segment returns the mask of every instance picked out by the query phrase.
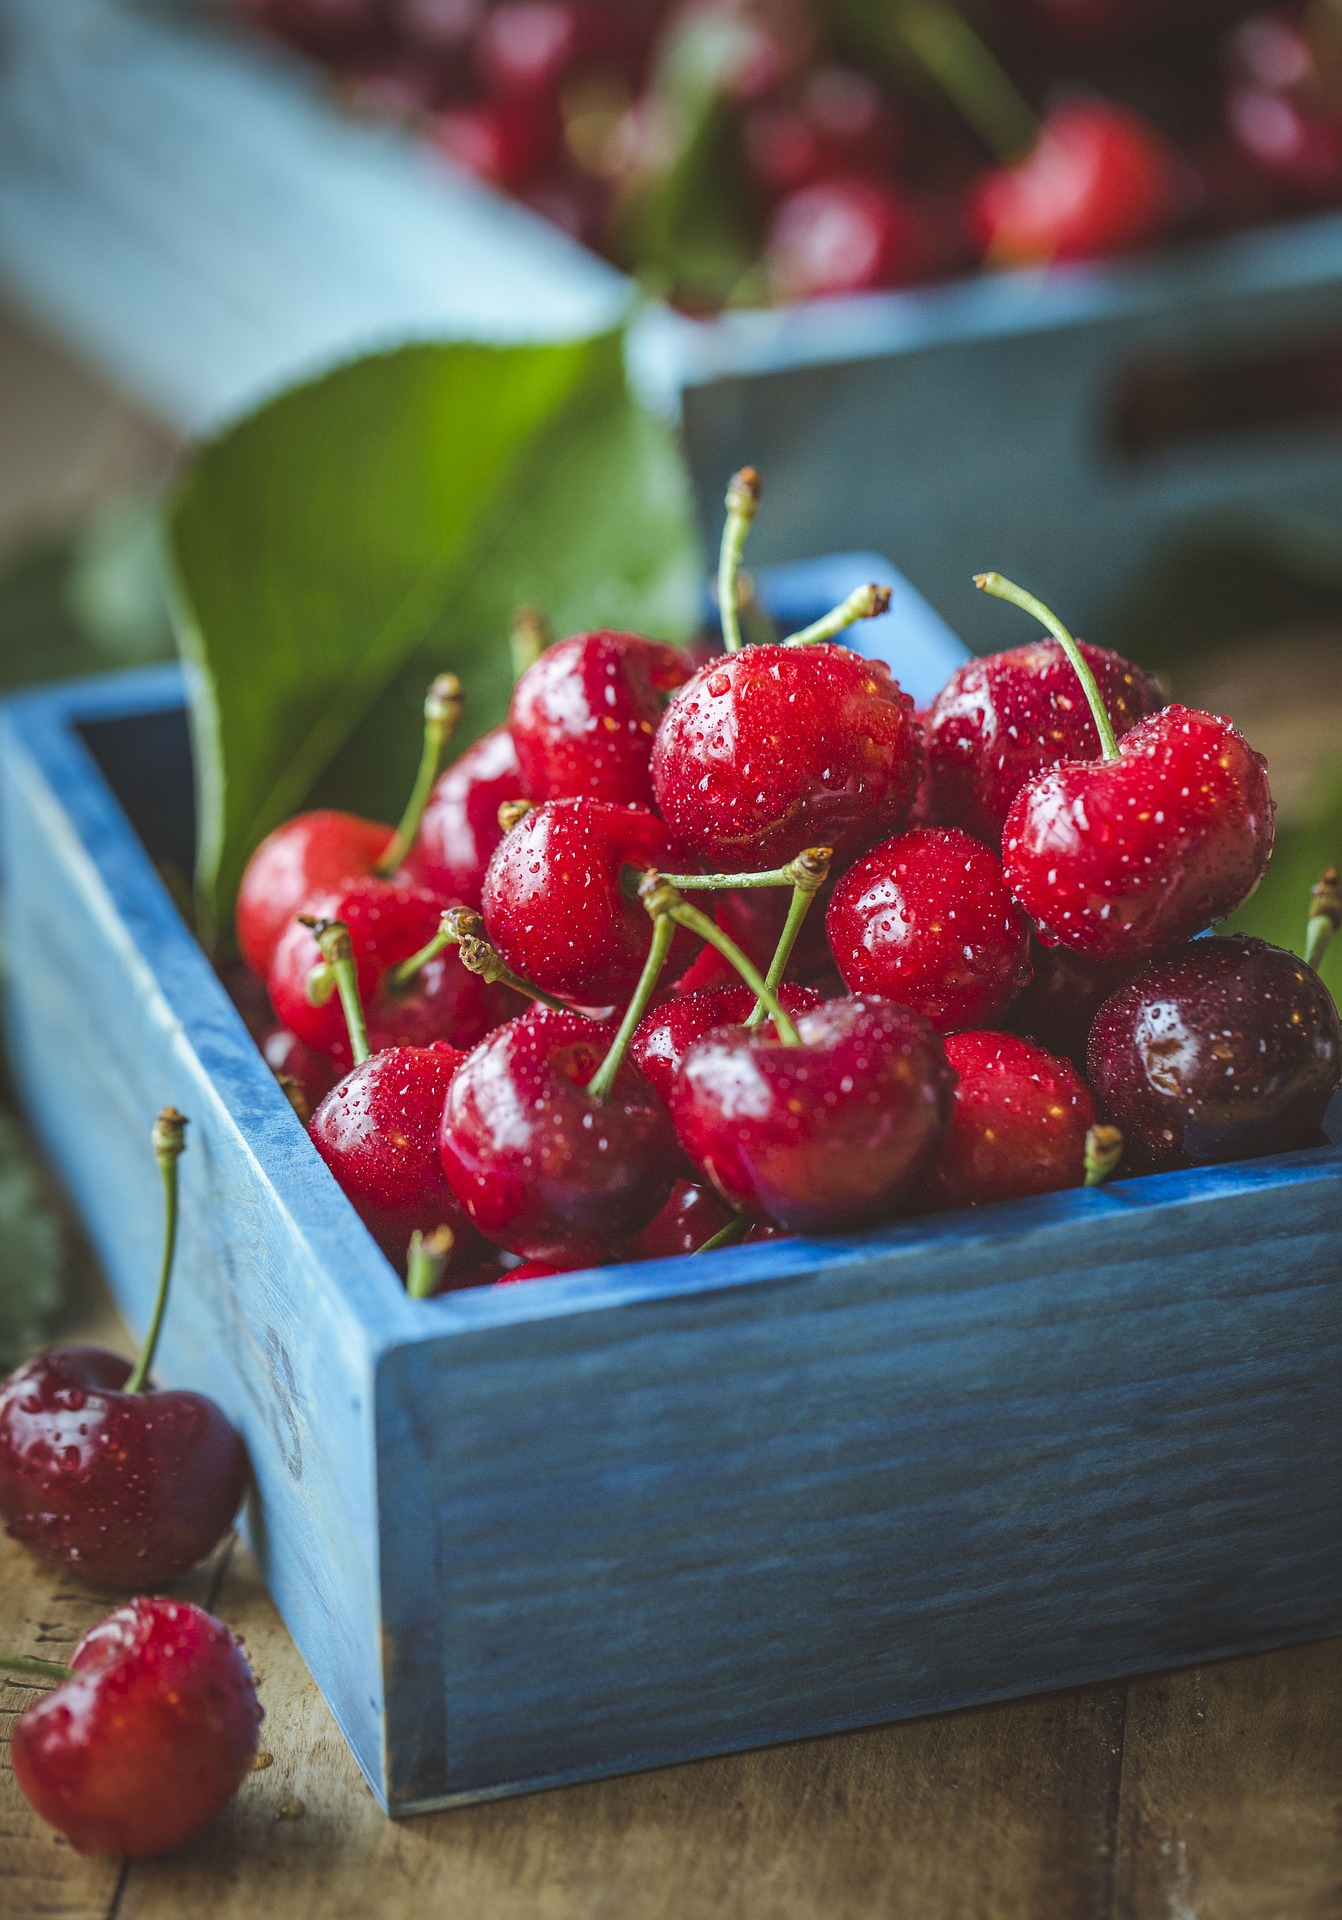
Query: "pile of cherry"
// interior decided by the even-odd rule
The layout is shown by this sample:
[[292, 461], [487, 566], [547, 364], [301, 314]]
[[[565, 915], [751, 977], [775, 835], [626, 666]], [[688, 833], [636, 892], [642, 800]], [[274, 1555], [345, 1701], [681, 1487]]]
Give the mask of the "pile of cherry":
[[906, 285], [974, 268], [1107, 256], [1179, 233], [1239, 226], [1342, 198], [1342, 39], [1329, 6], [1238, 0], [891, 0], [515, 0], [234, 0], [240, 10], [332, 66], [357, 101], [416, 124], [432, 147], [531, 205], [687, 306], [802, 298]]
[[[991, 574], [978, 584], [1034, 613], [1053, 637], [964, 665], [922, 715], [889, 672], [836, 638], [888, 598], [871, 586], [789, 640], [742, 644], [739, 563], [760, 488], [749, 468], [732, 479], [718, 578], [725, 649], [702, 660], [628, 633], [586, 632], [536, 651], [516, 682], [508, 720], [434, 778], [461, 692], [450, 677], [434, 684], [417, 789], [397, 830], [334, 810], [299, 815], [266, 838], [247, 867], [236, 912], [239, 945], [281, 1024], [261, 1037], [328, 1167], [415, 1293], [715, 1247], [737, 1238], [845, 1232], [915, 1215], [1095, 1183], [1113, 1171], [1154, 1172], [1312, 1145], [1342, 1068], [1338, 1013], [1310, 963], [1254, 938], [1200, 938], [1253, 891], [1272, 853], [1273, 809], [1264, 762], [1226, 720], [1165, 702], [1150, 676], [1111, 652], [1076, 641], [1032, 596]], [[1340, 909], [1324, 888], [1311, 921], [1309, 961], [1316, 963]]]

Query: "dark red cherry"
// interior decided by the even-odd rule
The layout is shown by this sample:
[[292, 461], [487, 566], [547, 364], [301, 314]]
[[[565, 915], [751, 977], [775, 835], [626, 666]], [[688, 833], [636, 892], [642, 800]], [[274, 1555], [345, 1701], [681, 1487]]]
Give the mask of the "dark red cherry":
[[1124, 1132], [1124, 1168], [1135, 1173], [1204, 1165], [1281, 1152], [1318, 1143], [1323, 1116], [1342, 1074], [1342, 1029], [1332, 997], [1312, 969], [1293, 954], [1252, 937], [1236, 936], [1194, 941], [1144, 969], [1103, 1004], [1094, 1022], [1088, 1052], [1089, 1075], [1106, 1115]]
[[1337, 199], [1342, 189], [1342, 111], [1326, 61], [1322, 64], [1307, 29], [1310, 20], [1298, 23], [1280, 16], [1259, 15], [1240, 21], [1227, 38], [1225, 54], [1232, 76], [1225, 104], [1226, 128], [1235, 148], [1260, 176], [1296, 205], [1326, 204]]
[[[716, 1027], [743, 1023], [754, 1010], [756, 995], [738, 979], [732, 984], [670, 996], [648, 1011], [635, 1032], [630, 1045], [630, 1057], [665, 1103], [670, 1104], [678, 1071], [691, 1045]], [[810, 987], [784, 984], [778, 993], [785, 1010], [794, 1015], [820, 1005], [820, 994]]]
[[[1062, 761], [1097, 758], [1102, 747], [1077, 675], [1056, 640], [1043, 640], [967, 662], [953, 673], [926, 717], [930, 805], [937, 823], [960, 826], [996, 848], [1011, 802], [1024, 784]], [[1116, 735], [1123, 736], [1140, 719], [1164, 706], [1163, 696], [1151, 677], [1112, 651], [1081, 642], [1081, 651], [1094, 674]]]
[[[716, 922], [763, 972], [767, 972], [783, 930], [791, 900], [791, 888], [771, 887], [720, 891], [713, 894]], [[826, 932], [826, 911], [836, 883], [831, 878], [814, 898], [789, 959], [785, 977], [790, 980], [812, 982], [832, 973], [834, 964]]]
[[83, 1636], [68, 1659], [74, 1676], [31, 1703], [14, 1726], [10, 1755], [17, 1784], [35, 1811], [83, 1853], [145, 1858], [184, 1844], [222, 1810], [253, 1766], [262, 1714], [254, 1678], [240, 1644], [220, 1621], [185, 1601], [141, 1595], [115, 1610]]
[[859, 69], [829, 65], [810, 74], [794, 102], [766, 101], [748, 110], [742, 126], [743, 152], [749, 172], [768, 197], [777, 198], [833, 175], [888, 173], [908, 136], [878, 84]]
[[263, 1056], [277, 1078], [296, 1082], [310, 1115], [339, 1079], [339, 1070], [329, 1059], [316, 1053], [287, 1029], [272, 1025], [259, 1041]]
[[839, 881], [826, 918], [829, 939], [840, 973], [851, 992], [882, 995], [922, 1014], [940, 1033], [989, 1024], [1000, 1014], [1029, 979], [1030, 925], [1006, 889], [997, 855], [958, 828], [917, 828], [888, 841], [862, 857]]
[[475, 60], [482, 77], [493, 92], [531, 97], [553, 95], [581, 50], [581, 8], [555, 0], [501, 0], [482, 18], [475, 42]]
[[170, 1581], [206, 1556], [230, 1528], [241, 1502], [247, 1479], [247, 1459], [240, 1437], [217, 1404], [196, 1392], [166, 1390], [122, 1391], [132, 1366], [122, 1357], [96, 1347], [55, 1348], [26, 1362], [0, 1386], [0, 1508], [8, 1533], [45, 1559], [97, 1585], [135, 1590]]
[[[647, 870], [684, 871], [684, 857], [659, 819], [645, 808], [579, 798], [551, 801], [531, 812], [506, 835], [490, 862], [483, 891], [483, 912], [490, 941], [513, 972], [549, 993], [592, 1007], [606, 1007], [627, 998], [636, 984], [651, 941], [651, 923], [633, 888], [624, 884], [627, 868], [636, 877]], [[679, 934], [672, 950], [671, 970], [684, 969], [694, 954], [694, 941]]]
[[1274, 809], [1263, 760], [1224, 719], [1174, 704], [1140, 722], [1119, 742], [1117, 759], [1064, 763], [1020, 790], [1008, 815], [1004, 833], [1003, 872], [1013, 894], [1035, 920], [1041, 938], [1100, 960], [1140, 962], [1177, 944], [1234, 911], [1251, 892], [1266, 869], [1272, 851]]
[[236, 932], [239, 948], [248, 966], [261, 978], [267, 977], [276, 946], [297, 913], [305, 911], [311, 898], [336, 890], [356, 878], [370, 874], [393, 836], [392, 827], [333, 810], [318, 810], [295, 816], [268, 835], [254, 851], [241, 878], [236, 911]]
[[1182, 183], [1178, 163], [1151, 125], [1133, 112], [1101, 100], [1074, 100], [1048, 114], [1035, 145], [1021, 162], [992, 171], [978, 184], [972, 210], [986, 254], [994, 265], [1039, 265], [1114, 255], [1146, 245], [1165, 231], [1180, 211]]
[[628, 633], [603, 630], [579, 634], [550, 646], [521, 676], [514, 689], [508, 723], [514, 741], [523, 783], [522, 796], [539, 801], [579, 796], [620, 804], [634, 802], [651, 806], [653, 796], [649, 764], [655, 732], [670, 696], [691, 677], [691, 663], [675, 648]]
[[910, 285], [927, 276], [931, 251], [925, 218], [915, 201], [894, 183], [850, 174], [820, 181], [789, 194], [778, 206], [770, 222], [765, 245], [765, 263], [773, 296], [783, 303]]
[[557, 154], [562, 133], [558, 103], [543, 96], [508, 96], [475, 103], [446, 107], [428, 120], [424, 130], [431, 147], [482, 180], [514, 194], [523, 191], [543, 174]]
[[1031, 945], [1032, 979], [1009, 1011], [1010, 1028], [1038, 1042], [1052, 1054], [1063, 1056], [1084, 1073], [1090, 1028], [1101, 1004], [1136, 971], [1134, 962], [1094, 960], [1063, 947], [1045, 947], [1036, 940]]
[[952, 1035], [946, 1042], [946, 1057], [958, 1077], [949, 1130], [922, 1195], [924, 1203], [935, 1208], [958, 1208], [1044, 1193], [1081, 1185], [1084, 1180], [1086, 1135], [1098, 1118], [1092, 1093], [1073, 1066], [1029, 1041], [1009, 1033], [980, 1030]]
[[632, 1260], [644, 1260], [692, 1254], [736, 1218], [735, 1210], [710, 1186], [678, 1179], [660, 1212], [622, 1252], [620, 1257]]
[[884, 666], [837, 644], [748, 646], [700, 670], [671, 701], [657, 734], [652, 763], [655, 798], [672, 832], [714, 871], [751, 871], [780, 866], [810, 846], [830, 846], [839, 862], [901, 827], [916, 794], [923, 769], [920, 733], [913, 719], [913, 704]]
[[442, 1123], [441, 1152], [449, 1182], [474, 1223], [488, 1238], [529, 1260], [605, 1260], [614, 1247], [639, 1233], [665, 1202], [680, 1160], [667, 1110], [642, 1075], [625, 1060], [606, 1099], [596, 1101], [586, 1089], [615, 1036], [615, 1025], [538, 1007], [496, 1031], [470, 1055], [452, 1079]]
[[801, 1015], [796, 1024], [802, 1044], [793, 1048], [760, 1029], [720, 1028], [694, 1044], [683, 1062], [671, 1110], [682, 1147], [733, 1206], [795, 1232], [843, 1231], [893, 1218], [928, 1170], [947, 1127], [954, 1080], [940, 1039], [918, 1014], [877, 998], [857, 997], [832, 1001]]
[[503, 1284], [556, 1276], [561, 1274], [584, 1270], [598, 1263], [583, 1257], [561, 1258], [525, 1261], [498, 1274], [498, 1283]]
[[498, 818], [500, 804], [523, 796], [522, 779], [511, 734], [500, 727], [482, 737], [439, 777], [424, 811], [417, 838], [406, 861], [407, 876], [449, 902], [478, 910], [488, 861], [503, 835]]

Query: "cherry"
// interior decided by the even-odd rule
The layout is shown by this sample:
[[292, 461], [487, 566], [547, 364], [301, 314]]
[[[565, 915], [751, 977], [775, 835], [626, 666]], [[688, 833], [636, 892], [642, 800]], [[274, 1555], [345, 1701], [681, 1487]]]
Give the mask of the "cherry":
[[790, 1044], [785, 1030], [776, 1038], [759, 1028], [719, 1028], [692, 1045], [683, 1063], [671, 1110], [682, 1147], [733, 1206], [793, 1232], [844, 1231], [892, 1219], [927, 1172], [948, 1125], [954, 1080], [940, 1039], [919, 1015], [872, 996], [833, 1000], [799, 1016]]
[[[1102, 747], [1083, 692], [1063, 648], [1054, 640], [1042, 639], [1028, 645], [969, 661], [955, 671], [933, 704], [926, 720], [930, 804], [937, 823], [959, 826], [997, 848], [1011, 801], [1025, 783], [1061, 761], [1094, 758]], [[1164, 705], [1163, 695], [1150, 676], [1114, 652], [1083, 642], [1076, 643], [1096, 680], [1116, 737], [1127, 733], [1136, 722]]]
[[1044, 1193], [1081, 1185], [1086, 1175], [1086, 1138], [1097, 1119], [1094, 1097], [1072, 1064], [1013, 1034], [981, 1030], [953, 1035], [946, 1042], [946, 1056], [957, 1078], [949, 1130], [921, 1198], [932, 1208], [955, 1208]]
[[616, 1035], [613, 1025], [575, 1013], [536, 1008], [496, 1030], [470, 1054], [451, 1080], [442, 1121], [441, 1154], [450, 1185], [477, 1228], [493, 1241], [529, 1260], [601, 1262], [615, 1245], [636, 1236], [661, 1208], [671, 1187], [679, 1157], [667, 1111], [638, 1070], [622, 1061], [604, 1098], [588, 1090]]
[[[724, 891], [716, 895], [716, 920], [758, 966], [767, 967], [784, 929], [790, 903], [789, 893], [781, 888], [758, 888]], [[811, 983], [832, 972], [834, 963], [826, 932], [825, 915], [835, 885], [831, 880], [817, 896], [815, 904], [802, 927], [787, 966], [787, 977]]]
[[737, 1220], [737, 1213], [712, 1187], [678, 1179], [660, 1211], [623, 1251], [622, 1257], [634, 1260], [645, 1260], [690, 1254], [698, 1251]]
[[1093, 1021], [1101, 1004], [1134, 974], [1133, 961], [1098, 961], [1063, 947], [1047, 947], [1036, 941], [1032, 942], [1031, 963], [1034, 976], [1010, 1009], [1010, 1026], [1084, 1071], [1088, 1038]]
[[766, 101], [749, 110], [742, 126], [742, 146], [748, 170], [767, 195], [777, 198], [837, 173], [868, 175], [889, 172], [906, 141], [906, 132], [876, 82], [858, 69], [827, 66], [808, 76], [795, 102]]
[[417, 839], [406, 861], [406, 876], [448, 901], [476, 909], [480, 908], [484, 876], [490, 857], [503, 836], [498, 817], [500, 805], [522, 794], [522, 777], [511, 734], [502, 726], [487, 734], [465, 751], [438, 779], [424, 811]]
[[174, 1109], [165, 1108], [154, 1125], [154, 1144], [166, 1188], [164, 1250], [157, 1303], [141, 1354], [134, 1367], [119, 1355], [93, 1347], [56, 1348], [28, 1360], [0, 1386], [0, 1508], [8, 1533], [43, 1558], [99, 1585], [131, 1589], [162, 1584], [203, 1559], [230, 1528], [246, 1489], [247, 1459], [240, 1437], [215, 1402], [195, 1392], [152, 1390], [147, 1385], [166, 1306], [176, 1241], [178, 1158], [183, 1149], [185, 1121]]
[[118, 1608], [82, 1636], [65, 1668], [46, 1661], [8, 1661], [1, 1664], [61, 1679], [63, 1683], [27, 1707], [12, 1730], [11, 1757], [16, 1781], [28, 1802], [80, 1852], [138, 1858], [163, 1853], [186, 1842], [222, 1810], [252, 1767], [262, 1715], [255, 1680], [240, 1644], [220, 1621], [188, 1602], [140, 1595]]
[[261, 1051], [272, 1071], [293, 1099], [295, 1087], [303, 1102], [309, 1117], [339, 1079], [339, 1071], [327, 1058], [316, 1053], [287, 1029], [273, 1026], [259, 1040]]
[[1030, 926], [1006, 889], [996, 855], [958, 828], [917, 828], [886, 842], [863, 857], [840, 880], [827, 914], [828, 937], [843, 981], [854, 992], [881, 995], [919, 1012], [941, 1033], [988, 1024], [1001, 1013], [1029, 979]]
[[838, 176], [799, 188], [780, 203], [769, 224], [764, 258], [774, 299], [790, 302], [910, 285], [925, 277], [929, 267], [929, 242], [923, 214], [911, 197], [896, 185], [855, 175]]
[[522, 674], [514, 689], [508, 724], [515, 745], [522, 781], [520, 793], [536, 801], [582, 796], [613, 803], [653, 803], [649, 764], [655, 731], [669, 697], [690, 677], [691, 665], [677, 649], [627, 633], [603, 630], [575, 635], [550, 647]]
[[511, 193], [521, 192], [544, 172], [558, 150], [561, 131], [557, 104], [543, 96], [533, 97], [521, 95], [444, 108], [427, 122], [426, 131], [430, 146], [474, 175]]
[[[613, 1006], [633, 989], [648, 953], [651, 936], [647, 915], [622, 882], [627, 868], [634, 873], [678, 868], [683, 861], [664, 824], [645, 808], [583, 798], [547, 802], [526, 815], [506, 835], [490, 861], [483, 891], [483, 912], [490, 939], [510, 968], [548, 993], [592, 1007]], [[687, 965], [693, 949], [680, 939], [671, 954], [674, 966]]]
[[1240, 21], [1228, 38], [1226, 52], [1233, 77], [1224, 108], [1229, 138], [1244, 157], [1292, 201], [1305, 205], [1333, 202], [1342, 192], [1342, 111], [1331, 76], [1321, 64], [1307, 32], [1286, 19], [1264, 14]]
[[[646, 1014], [635, 1031], [630, 1046], [630, 1057], [665, 1103], [670, 1104], [678, 1073], [691, 1044], [719, 1026], [745, 1023], [756, 1006], [756, 994], [737, 979], [735, 983], [668, 997]], [[778, 989], [779, 999], [789, 1014], [799, 1014], [821, 1004], [820, 996], [812, 987], [785, 985]]]
[[1126, 1166], [1138, 1173], [1210, 1164], [1282, 1152], [1319, 1143], [1322, 1119], [1342, 1074], [1342, 1029], [1332, 997], [1312, 969], [1291, 953], [1255, 938], [1234, 936], [1193, 941], [1145, 968], [1104, 1003], [1094, 1021], [1088, 1051], [1088, 1072], [1104, 1110], [1124, 1133]]
[[1172, 222], [1180, 207], [1181, 177], [1178, 164], [1154, 129], [1140, 116], [1102, 100], [1080, 100], [1061, 106], [1046, 117], [1036, 142], [1022, 160], [989, 173], [975, 191], [972, 212], [990, 262], [1002, 266], [1044, 264], [1114, 255], [1142, 246], [1157, 238]]
[[580, 9], [556, 0], [503, 0], [485, 15], [475, 41], [476, 62], [488, 86], [500, 93], [527, 96], [552, 96], [576, 57], [581, 44]]

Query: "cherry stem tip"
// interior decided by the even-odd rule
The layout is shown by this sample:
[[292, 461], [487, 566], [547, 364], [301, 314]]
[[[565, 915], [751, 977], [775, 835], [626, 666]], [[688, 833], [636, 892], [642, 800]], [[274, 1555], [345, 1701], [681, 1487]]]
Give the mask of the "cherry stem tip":
[[459, 727], [464, 699], [462, 685], [456, 673], [444, 673], [435, 677], [426, 694], [423, 711], [424, 729], [420, 762], [408, 801], [399, 823], [373, 870], [378, 877], [386, 878], [397, 871], [414, 843], [423, 813], [437, 776], [443, 751]]
[[412, 1234], [408, 1251], [406, 1285], [408, 1296], [417, 1299], [425, 1299], [433, 1296], [440, 1288], [455, 1242], [455, 1234], [444, 1223], [426, 1233], [418, 1229]]
[[1101, 1124], [1090, 1128], [1086, 1134], [1084, 1157], [1084, 1187], [1099, 1187], [1116, 1170], [1122, 1158], [1124, 1143], [1122, 1132], [1114, 1126]]
[[339, 995], [346, 1023], [353, 1062], [356, 1067], [367, 1060], [371, 1052], [348, 926], [339, 920], [325, 920], [302, 914], [297, 918], [313, 932], [325, 965], [313, 969], [307, 981], [307, 998], [312, 1005], [324, 1005], [329, 999], [333, 988]]
[[785, 644], [789, 646], [800, 646], [816, 644], [830, 639], [857, 621], [877, 617], [888, 611], [892, 589], [872, 583], [867, 583], [853, 590], [841, 603], [815, 622], [789, 637]]
[[33, 1656], [0, 1655], [0, 1671], [61, 1681], [77, 1678], [76, 1670], [57, 1662], [50, 1661]]
[[1307, 924], [1304, 955], [1305, 963], [1317, 971], [1321, 965], [1334, 936], [1342, 925], [1342, 889], [1339, 885], [1339, 875], [1337, 866], [1328, 866], [1311, 892], [1309, 918]]
[[186, 1147], [187, 1118], [173, 1106], [165, 1106], [155, 1118], [151, 1132], [151, 1141], [162, 1179], [164, 1202], [162, 1250], [158, 1287], [150, 1322], [138, 1356], [123, 1388], [128, 1394], [146, 1391], [165, 1316], [176, 1249], [179, 1203], [178, 1162]]
[[697, 1255], [707, 1253], [733, 1244], [744, 1236], [751, 1223], [749, 1217], [743, 1213], [739, 1213], [693, 1251]]
[[548, 623], [540, 609], [529, 603], [516, 608], [509, 633], [509, 644], [514, 682], [518, 680], [541, 656], [551, 643], [553, 637]]

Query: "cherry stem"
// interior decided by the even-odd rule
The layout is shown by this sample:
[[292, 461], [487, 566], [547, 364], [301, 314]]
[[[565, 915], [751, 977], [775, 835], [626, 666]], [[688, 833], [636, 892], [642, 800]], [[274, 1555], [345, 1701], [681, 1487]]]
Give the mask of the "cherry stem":
[[975, 30], [956, 9], [937, 0], [899, 0], [892, 13], [892, 31], [935, 80], [989, 151], [1000, 161], [1009, 165], [1021, 159], [1036, 144], [1041, 128], [1036, 114]]
[[1101, 744], [1103, 760], [1112, 761], [1119, 757], [1116, 737], [1095, 678], [1075, 639], [1053, 612], [1034, 595], [995, 572], [974, 575], [976, 587], [1033, 615], [1061, 645], [1083, 688]]
[[61, 1681], [77, 1678], [76, 1670], [62, 1664], [32, 1656], [0, 1655], [0, 1671], [33, 1676]]
[[449, 1227], [441, 1224], [426, 1234], [418, 1229], [412, 1234], [408, 1252], [406, 1286], [408, 1295], [415, 1299], [425, 1299], [433, 1296], [439, 1289], [455, 1243], [455, 1236]]
[[745, 541], [758, 509], [761, 491], [761, 478], [754, 468], [747, 466], [735, 473], [729, 482], [725, 498], [726, 516], [720, 546], [717, 582], [720, 621], [725, 650], [730, 653], [740, 650], [743, 644], [738, 607], [738, 578]]
[[857, 587], [837, 606], [812, 624], [790, 636], [784, 644], [791, 646], [811, 645], [829, 640], [857, 621], [878, 616], [888, 611], [892, 589], [872, 583]]
[[742, 1237], [751, 1224], [748, 1215], [739, 1213], [693, 1251], [696, 1255], [706, 1253], [732, 1244]]
[[675, 888], [660, 874], [649, 870], [640, 885], [639, 894], [647, 911], [656, 918], [664, 915], [712, 945], [736, 970], [745, 982], [764, 1003], [773, 1019], [781, 1041], [786, 1046], [801, 1046], [801, 1039], [793, 1022], [760, 972], [731, 938], [700, 910], [683, 900]]
[[437, 931], [421, 949], [389, 970], [385, 983], [388, 990], [394, 993], [403, 992], [412, 986], [424, 966], [450, 947], [459, 945], [465, 938], [483, 933], [483, 921], [478, 914], [468, 909], [452, 908], [442, 914]]
[[[833, 855], [832, 848], [822, 847], [802, 851], [789, 866], [793, 881], [793, 892], [785, 922], [766, 976], [766, 984], [777, 994], [793, 949], [812, 902], [827, 880]], [[758, 999], [745, 1024], [747, 1028], [762, 1026], [769, 1012], [763, 1001]]]
[[654, 916], [651, 944], [639, 980], [610, 1047], [587, 1086], [587, 1091], [595, 1100], [603, 1100], [609, 1096], [633, 1035], [649, 1004], [667, 960], [676, 930], [675, 922], [667, 913]]
[[353, 1062], [357, 1067], [370, 1057], [370, 1048], [348, 927], [341, 921], [327, 921], [300, 914], [299, 921], [312, 930], [326, 965], [313, 969], [308, 981], [307, 996], [312, 1005], [322, 1005], [328, 1000], [333, 987], [339, 995], [346, 1023]]
[[423, 813], [438, 774], [444, 748], [456, 732], [462, 714], [463, 698], [461, 682], [454, 673], [438, 675], [428, 689], [424, 705], [424, 729], [421, 759], [409, 799], [394, 834], [373, 868], [374, 875], [387, 878], [399, 868], [415, 840]]
[[1310, 899], [1310, 916], [1307, 923], [1304, 956], [1305, 963], [1316, 971], [1321, 965], [1333, 938], [1342, 924], [1342, 891], [1339, 887], [1339, 875], [1337, 866], [1329, 866], [1312, 889]]
[[727, 890], [773, 888], [795, 884], [790, 863], [776, 869], [739, 874], [727, 873], [671, 875], [662, 876], [666, 883], [680, 890]]
[[1118, 1128], [1110, 1125], [1097, 1125], [1090, 1128], [1086, 1134], [1084, 1157], [1084, 1186], [1088, 1188], [1098, 1187], [1117, 1169], [1122, 1157], [1124, 1145], [1123, 1135]]
[[536, 662], [551, 643], [552, 635], [547, 621], [539, 609], [532, 605], [521, 605], [514, 614], [509, 639], [513, 678], [516, 682]]
[[157, 1295], [149, 1326], [137, 1359], [122, 1389], [128, 1393], [139, 1393], [146, 1390], [165, 1315], [176, 1246], [178, 1215], [178, 1161], [185, 1148], [186, 1117], [173, 1107], [167, 1106], [156, 1116], [151, 1136], [162, 1179], [164, 1194], [164, 1220], [161, 1267]]
[[506, 835], [535, 809], [535, 802], [520, 798], [500, 803], [497, 814], [497, 820], [501, 831]]

